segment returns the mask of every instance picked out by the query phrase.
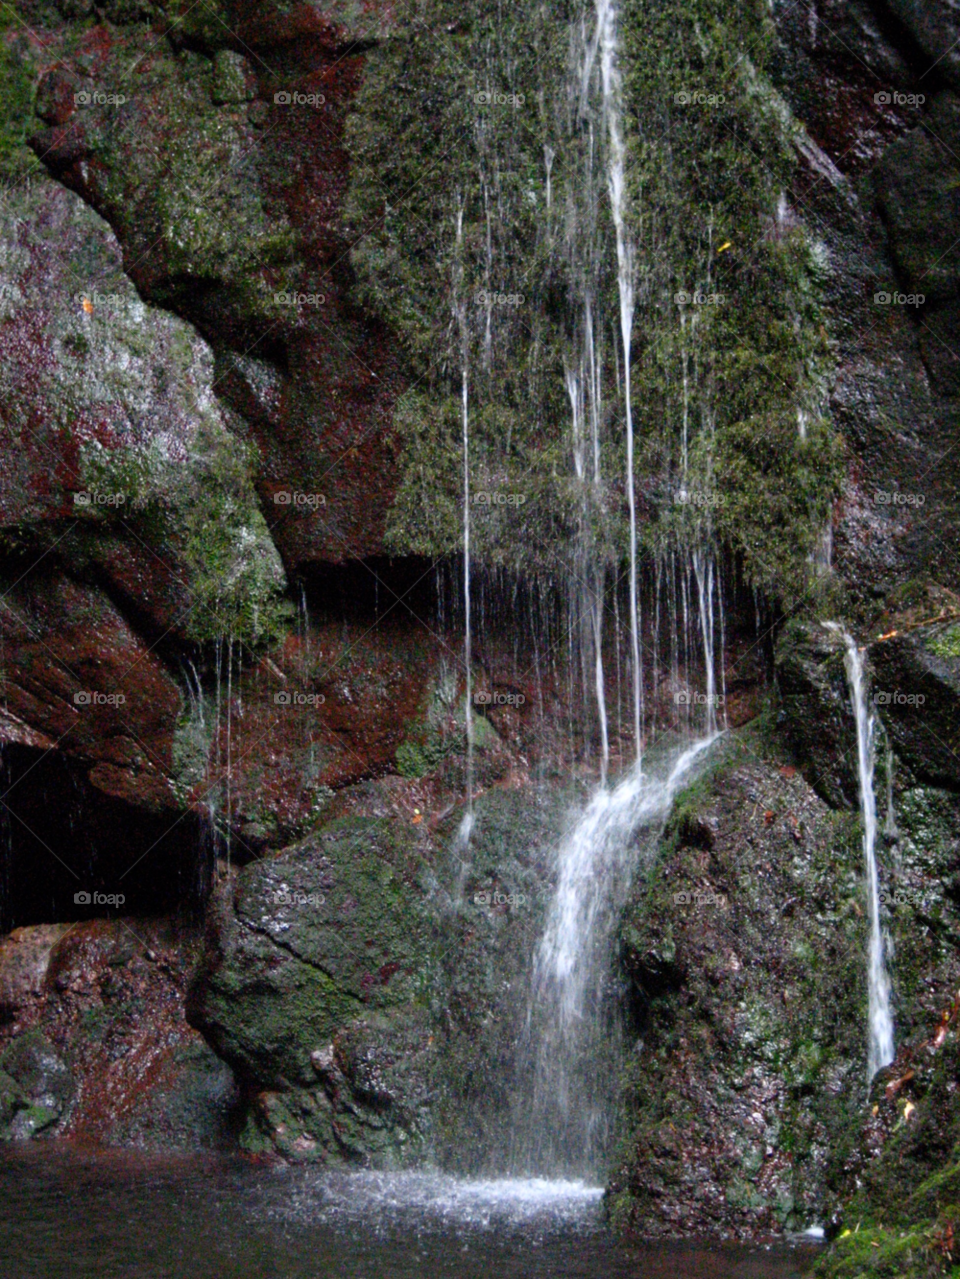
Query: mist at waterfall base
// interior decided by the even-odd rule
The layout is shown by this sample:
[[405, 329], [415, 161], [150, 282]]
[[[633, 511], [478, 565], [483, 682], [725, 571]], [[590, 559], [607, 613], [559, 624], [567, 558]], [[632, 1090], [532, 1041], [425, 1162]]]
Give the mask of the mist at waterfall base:
[[816, 1253], [809, 1245], [752, 1246], [695, 1243], [624, 1244], [603, 1228], [599, 1192], [574, 1183], [530, 1181], [461, 1182], [438, 1174], [337, 1173], [293, 1168], [264, 1169], [240, 1162], [181, 1156], [149, 1156], [129, 1151], [99, 1152], [95, 1157], [67, 1149], [24, 1148], [15, 1144], [0, 1152], [0, 1260], [5, 1274], [32, 1279], [62, 1279], [66, 1275], [104, 1279], [432, 1279], [726, 1279], [793, 1279], [808, 1269]]

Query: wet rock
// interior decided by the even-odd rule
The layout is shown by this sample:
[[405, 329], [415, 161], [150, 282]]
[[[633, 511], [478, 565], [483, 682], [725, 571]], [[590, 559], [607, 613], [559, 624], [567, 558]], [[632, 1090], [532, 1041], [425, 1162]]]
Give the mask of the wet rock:
[[424, 783], [393, 778], [344, 790], [331, 805], [330, 820], [297, 845], [242, 869], [218, 894], [211, 914], [204, 960], [190, 991], [189, 1019], [237, 1072], [249, 1099], [243, 1144], [249, 1150], [274, 1150], [289, 1158], [394, 1166], [432, 1155], [469, 1172], [503, 1151], [510, 1124], [491, 1125], [490, 1116], [510, 1113], [514, 1065], [510, 1046], [519, 1036], [525, 1008], [521, 981], [541, 923], [547, 851], [567, 811], [558, 794], [549, 805], [527, 788], [501, 786], [478, 797], [469, 866], [461, 868], [455, 847], [462, 812], [433, 819]]
[[870, 659], [875, 671], [873, 701], [895, 751], [914, 771], [918, 778], [932, 784], [960, 788], [960, 624], [955, 622], [919, 628], [873, 644], [870, 649]]
[[[697, 790], [695, 813], [717, 831], [710, 849], [690, 844], [682, 832], [691, 824], [690, 803], [681, 795], [651, 878], [626, 912], [622, 930], [623, 962], [633, 988], [632, 1016], [643, 1047], [630, 1057], [627, 1129], [610, 1189], [612, 1211], [620, 1227], [657, 1235], [697, 1232], [744, 1235], [805, 1225], [820, 1211], [827, 1134], [855, 1095], [855, 1064], [863, 1054], [856, 1018], [864, 977], [857, 970], [864, 928], [848, 899], [856, 890], [857, 847], [851, 818], [832, 814], [797, 772], [788, 778], [764, 759], [753, 737], [742, 754], [734, 741], [706, 793]], [[837, 1012], [825, 1019], [814, 991], [821, 980]], [[839, 1070], [839, 1098], [823, 1088], [829, 1070]], [[817, 977], [810, 968], [813, 953], [819, 955]]]
[[198, 936], [163, 920], [92, 920], [74, 926], [55, 943], [40, 990], [18, 1009], [18, 1020], [0, 1027], [0, 1069], [16, 1082], [6, 1104], [16, 1135], [23, 1138], [50, 1131], [96, 1145], [136, 1145], [142, 1148], [221, 1148], [229, 1142], [236, 1092], [231, 1072], [183, 1018], [183, 988], [196, 951]]
[[[953, 794], [897, 776], [890, 826], [899, 833], [878, 848], [882, 917], [893, 989], [898, 1058], [865, 1089], [867, 930], [860, 823], [856, 813], [831, 811], [756, 727], [730, 735], [726, 756], [709, 780], [680, 795], [649, 880], [636, 894], [620, 926], [623, 970], [631, 983], [630, 1024], [639, 1046], [628, 1058], [627, 1123], [611, 1184], [611, 1208], [620, 1225], [649, 1235], [701, 1231], [750, 1236], [762, 1230], [797, 1229], [841, 1214], [847, 1222], [870, 1219], [871, 1190], [846, 1203], [860, 1188], [884, 1179], [889, 1203], [949, 1163], [957, 1134], [952, 1057], [960, 953], [950, 939], [960, 934], [960, 915], [953, 887], [960, 847], [960, 820]], [[937, 1113], [910, 1144], [916, 1171], [899, 1154], [939, 1071]], [[690, 842], [686, 834], [693, 822], [709, 824], [716, 834], [709, 849]]]
[[880, 209], [887, 226], [902, 285], [906, 294], [922, 294], [927, 302], [938, 305], [954, 297], [960, 288], [960, 273], [948, 249], [960, 232], [960, 197], [951, 177], [950, 161], [960, 139], [960, 98], [949, 92], [936, 97], [927, 127], [919, 127], [891, 145], [885, 152], [874, 176]]
[[960, 18], [954, 5], [936, 0], [884, 0], [886, 8], [902, 22], [924, 54], [955, 87], [960, 89], [960, 53], [956, 50], [960, 39]]
[[[65, 41], [59, 64], [42, 76], [38, 97], [48, 128], [38, 128], [32, 143], [45, 166], [112, 224], [140, 296], [188, 318], [218, 349], [217, 393], [243, 418], [259, 452], [257, 487], [271, 517], [272, 534], [289, 566], [317, 559], [339, 561], [380, 551], [387, 508], [398, 480], [391, 428], [393, 404], [401, 382], [398, 357], [381, 322], [356, 310], [344, 266], [350, 238], [339, 224], [346, 183], [345, 120], [363, 74], [364, 49], [345, 13], [333, 19], [310, 5], [238, 8], [222, 26], [235, 32], [243, 57], [215, 35], [217, 27], [177, 20], [155, 35], [146, 26], [91, 27], [76, 42], [68, 25], [48, 37]], [[139, 60], [137, 83], [113, 112], [76, 107], [75, 92], [105, 93], [126, 79], [131, 57]], [[375, 8], [361, 23], [363, 39], [391, 24], [392, 14]]]
[[[422, 1014], [413, 1009], [427, 946], [415, 838], [395, 822], [343, 819], [300, 844], [241, 870], [236, 883], [223, 889], [212, 914], [204, 963], [191, 991], [188, 1016], [248, 1085], [265, 1091], [253, 1121], [286, 1153], [353, 1160], [377, 1157], [422, 1128], [407, 1071], [418, 1077], [418, 1047], [429, 1038]], [[362, 1139], [367, 1129], [379, 1135], [371, 1144]], [[245, 1144], [257, 1143], [252, 1130]]]
[[852, 807], [858, 803], [858, 780], [856, 750], [856, 731], [843, 662], [844, 647], [841, 635], [821, 625], [794, 620], [786, 625], [778, 638], [775, 656], [776, 680], [784, 727], [808, 781], [827, 802], [837, 807]]
[[0, 1071], [15, 1082], [27, 1104], [17, 1108], [9, 1123], [9, 1136], [15, 1140], [26, 1140], [50, 1128], [62, 1118], [75, 1093], [75, 1081], [69, 1068], [59, 1055], [53, 1045], [41, 1032], [33, 1030], [17, 1038], [0, 1054]]
[[0, 941], [0, 1019], [9, 1019], [33, 999], [39, 996], [48, 967], [52, 950], [66, 930], [67, 925], [41, 925], [17, 929]]
[[0, 1071], [0, 1139], [10, 1136], [8, 1126], [15, 1117], [18, 1111], [25, 1109], [29, 1106], [29, 1101], [24, 1092], [17, 1082], [4, 1072]]

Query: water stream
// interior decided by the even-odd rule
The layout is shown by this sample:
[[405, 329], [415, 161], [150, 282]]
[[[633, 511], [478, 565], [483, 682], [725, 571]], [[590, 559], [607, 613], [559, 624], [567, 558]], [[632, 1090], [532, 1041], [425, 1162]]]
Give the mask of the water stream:
[[552, 1175], [597, 1175], [609, 1140], [614, 1106], [613, 1084], [618, 1037], [607, 994], [617, 918], [626, 901], [640, 857], [634, 838], [642, 828], [658, 835], [679, 789], [688, 782], [716, 735], [712, 733], [666, 758], [655, 773], [644, 772], [638, 763], [613, 790], [601, 785], [558, 847], [557, 883], [534, 960], [527, 1024], [528, 1052], [532, 1062], [533, 1086], [529, 1109], [521, 1119], [522, 1145], [517, 1161], [522, 1169]]
[[876, 858], [877, 808], [875, 784], [876, 738], [877, 723], [869, 709], [867, 697], [867, 683], [861, 653], [854, 639], [835, 623], [827, 623], [828, 628], [842, 635], [845, 648], [844, 662], [856, 724], [859, 789], [867, 886], [869, 929], [868, 960], [868, 1050], [867, 1075], [868, 1081], [894, 1058], [894, 1035], [890, 999], [890, 982], [885, 963], [883, 938], [879, 910], [879, 878]]
[[634, 248], [626, 227], [626, 189], [625, 150], [621, 120], [621, 90], [617, 56], [616, 12], [614, 0], [596, 0], [597, 21], [595, 47], [599, 47], [604, 116], [608, 133], [608, 185], [616, 238], [618, 291], [620, 304], [620, 326], [624, 357], [623, 396], [626, 431], [626, 488], [629, 518], [629, 576], [630, 628], [635, 751], [638, 763], [642, 757], [643, 679], [641, 664], [636, 505], [635, 492], [631, 373], [632, 334], [635, 303], [634, 275]]

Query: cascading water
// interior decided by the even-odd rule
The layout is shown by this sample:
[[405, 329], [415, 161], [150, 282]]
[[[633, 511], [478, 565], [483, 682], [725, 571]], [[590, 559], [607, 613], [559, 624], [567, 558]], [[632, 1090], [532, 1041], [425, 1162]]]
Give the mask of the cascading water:
[[844, 662], [856, 724], [860, 802], [863, 825], [863, 844], [866, 870], [870, 935], [868, 953], [868, 1081], [894, 1058], [893, 1024], [890, 1003], [890, 983], [885, 964], [883, 939], [879, 913], [879, 881], [876, 859], [877, 807], [874, 780], [876, 756], [876, 720], [868, 710], [866, 680], [861, 654], [854, 639], [835, 623], [826, 623], [827, 628], [842, 636], [845, 647]]
[[637, 856], [633, 840], [642, 827], [658, 834], [679, 788], [685, 784], [716, 735], [712, 733], [674, 756], [658, 776], [644, 773], [638, 763], [612, 791], [601, 786], [560, 845], [557, 860], [557, 884], [534, 961], [527, 1025], [527, 1054], [533, 1073], [532, 1100], [519, 1125], [524, 1137], [513, 1159], [519, 1170], [572, 1174], [595, 1172], [608, 1140], [616, 1069], [617, 1037], [605, 1018], [609, 1010], [605, 997], [616, 919], [624, 906]]
[[631, 371], [632, 333], [635, 302], [634, 287], [634, 250], [626, 229], [625, 217], [626, 195], [625, 153], [620, 114], [620, 79], [617, 64], [616, 15], [613, 0], [596, 0], [597, 25], [595, 47], [599, 47], [604, 116], [608, 134], [608, 185], [616, 238], [617, 258], [617, 281], [620, 306], [620, 322], [624, 359], [623, 389], [626, 431], [626, 487], [629, 517], [629, 584], [634, 733], [637, 762], [642, 759], [642, 680], [637, 560], [637, 528], [634, 471], [634, 442], [632, 412]]
[[[573, 51], [576, 110], [570, 137], [580, 148], [582, 180], [567, 197], [566, 244], [568, 267], [578, 313], [572, 352], [565, 364], [565, 386], [571, 410], [574, 472], [582, 490], [582, 528], [577, 565], [582, 670], [585, 692], [588, 646], [592, 653], [601, 742], [601, 784], [558, 848], [556, 888], [533, 961], [521, 1067], [529, 1071], [531, 1086], [517, 1120], [512, 1160], [515, 1171], [570, 1175], [596, 1172], [609, 1141], [619, 1056], [615, 1001], [607, 997], [612, 968], [612, 941], [641, 853], [636, 846], [637, 833], [659, 834], [677, 792], [717, 733], [717, 703], [715, 603], [721, 592], [709, 524], [696, 530], [697, 552], [686, 552], [681, 593], [671, 579], [672, 659], [677, 668], [677, 603], [682, 597], [685, 619], [699, 615], [708, 708], [700, 740], [678, 751], [647, 775], [642, 767], [644, 719], [631, 367], [635, 288], [634, 248], [627, 231], [626, 154], [622, 124], [614, 0], [595, 0], [595, 22], [581, 22]], [[602, 363], [597, 339], [606, 280], [599, 208], [605, 191], [609, 201], [616, 248], [616, 279], [623, 364], [615, 379], [623, 404], [626, 439], [626, 495], [629, 519], [629, 653], [635, 765], [611, 790], [606, 781], [609, 751], [601, 639], [606, 567], [591, 536], [591, 515], [602, 500], [600, 423], [604, 419]], [[684, 623], [686, 667], [692, 656], [688, 621]], [[685, 415], [683, 446], [684, 470], [688, 445]], [[697, 602], [690, 606], [694, 578]]]
[[469, 402], [469, 350], [465, 300], [463, 296], [462, 245], [463, 209], [462, 203], [458, 210], [456, 224], [456, 284], [454, 293], [461, 348], [461, 395], [463, 482], [464, 612], [465, 710], [466, 752], [466, 809], [458, 832], [457, 851], [460, 861], [458, 897], [462, 897], [463, 887], [468, 869], [468, 849], [474, 821], [473, 804], [473, 771], [474, 737], [472, 698], [472, 655], [470, 501]]

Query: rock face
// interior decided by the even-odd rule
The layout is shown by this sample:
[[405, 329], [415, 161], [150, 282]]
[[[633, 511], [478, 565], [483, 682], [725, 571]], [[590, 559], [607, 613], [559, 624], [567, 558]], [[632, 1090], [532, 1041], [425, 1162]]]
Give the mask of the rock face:
[[[610, 1188], [612, 1212], [624, 1227], [651, 1234], [716, 1233], [747, 1236], [833, 1219], [876, 1152], [866, 1084], [866, 919], [859, 823], [850, 813], [830, 811], [791, 764], [782, 764], [754, 725], [736, 735], [712, 773], [679, 798], [660, 853], [621, 924], [623, 966], [630, 980], [635, 1049], [630, 1061], [624, 1134]], [[912, 784], [897, 792], [891, 838], [881, 851], [884, 926], [891, 941], [897, 1042], [917, 1045], [938, 1035], [943, 1044], [960, 967], [952, 941], [958, 921], [955, 891], [958, 815], [950, 793]], [[900, 1055], [873, 1094], [928, 1051], [919, 1047]], [[886, 1130], [903, 1114], [901, 1089], [887, 1091]]]
[[[402, 1087], [402, 1076], [416, 1072], [416, 1059], [427, 1047], [426, 1025], [418, 1033], [415, 1001], [426, 952], [415, 841], [404, 840], [395, 823], [346, 819], [327, 827], [310, 841], [242, 870], [235, 886], [227, 886], [211, 914], [211, 949], [189, 1009], [189, 1017], [249, 1085], [272, 1093], [292, 1087], [299, 1098], [311, 1094], [316, 1106], [299, 1141], [357, 1157], [383, 1129], [400, 1145], [421, 1129], [414, 1089]], [[406, 1041], [385, 1059], [377, 1050], [377, 1040], [396, 1041], [400, 1034]], [[262, 1109], [274, 1117], [278, 1102], [262, 1098]], [[366, 1140], [351, 1135], [355, 1126], [367, 1129]], [[399, 1067], [401, 1084], [390, 1077]], [[398, 1019], [404, 1030], [391, 1030]]]
[[64, 1137], [107, 1145], [131, 1144], [151, 1148], [223, 1148], [230, 1139], [230, 1118], [236, 1095], [230, 1071], [186, 1024], [183, 1014], [184, 982], [196, 954], [197, 932], [152, 920], [120, 919], [59, 927], [20, 929], [0, 948], [0, 988], [4, 992], [0, 1028], [0, 1140]]
[[793, 620], [785, 626], [778, 637], [776, 655], [776, 676], [780, 713], [790, 741], [796, 750], [808, 781], [820, 795], [835, 807], [855, 806], [858, 801], [858, 769], [856, 751], [856, 728], [844, 666], [844, 644], [842, 635], [819, 624]]
[[187, 1016], [236, 1072], [247, 1097], [246, 1149], [275, 1151], [299, 1160], [392, 1167], [441, 1156], [447, 1164], [476, 1171], [504, 1151], [497, 1121], [508, 1115], [511, 1099], [510, 1055], [526, 1005], [522, 981], [543, 909], [544, 851], [559, 827], [557, 806], [531, 821], [530, 798], [520, 791], [496, 788], [478, 802], [477, 837], [458, 890], [456, 863], [450, 860], [457, 824], [445, 820], [433, 831], [429, 802], [421, 798], [427, 818], [414, 805], [416, 783], [361, 788], [352, 798], [353, 815], [332, 818], [307, 840], [245, 868], [221, 888], [209, 916], [206, 952], [191, 989]]
[[[399, 377], [394, 355], [376, 318], [359, 315], [349, 297], [348, 243], [337, 220], [348, 174], [341, 132], [363, 70], [362, 41], [382, 32], [386, 19], [329, 14], [306, 2], [296, 6], [224, 4], [209, 22], [172, 14], [153, 31], [139, 20], [93, 26], [76, 41], [68, 30], [50, 33], [61, 56], [39, 84], [37, 110], [49, 128], [37, 131], [30, 143], [49, 169], [111, 223], [122, 245], [128, 273], [142, 296], [188, 318], [216, 346], [218, 392], [243, 418], [260, 451], [255, 480], [286, 563], [353, 558], [379, 550], [385, 509], [396, 480], [389, 421]], [[321, 507], [280, 500], [293, 492], [324, 500]], [[139, 68], [131, 81], [131, 58]]]
[[[562, 22], [544, 6], [403, 9], [312, 3], [25, 3], [22, 26], [0, 27], [0, 457], [0, 730], [4, 775], [0, 916], [18, 929], [0, 943], [0, 1135], [170, 1145], [228, 1143], [301, 1160], [397, 1167], [428, 1158], [465, 1172], [503, 1171], [525, 1081], [518, 1063], [529, 969], [567, 803], [592, 784], [599, 742], [588, 653], [584, 548], [597, 546], [609, 605], [627, 546], [616, 359], [606, 350], [598, 497], [574, 483], [569, 420], [586, 408], [570, 225], [579, 206], [554, 160]], [[620, 7], [630, 181], [662, 212], [638, 277], [634, 378], [646, 646], [660, 642], [651, 697], [659, 724], [677, 723], [680, 631], [689, 650], [708, 522], [726, 554], [729, 749], [712, 777], [685, 795], [623, 921], [615, 989], [633, 1042], [609, 1204], [624, 1230], [752, 1236], [862, 1211], [881, 1233], [922, 1219], [907, 1245], [928, 1269], [950, 1253], [953, 1100], [958, 932], [958, 525], [960, 28], [955, 4], [918, 0], [826, 0], [769, 7], [624, 3]], [[891, 784], [880, 865], [902, 1055], [869, 1096], [863, 1076], [865, 927], [853, 725], [839, 639], [822, 621], [840, 620], [864, 645]], [[468, 857], [457, 838], [468, 771], [461, 598], [462, 358], [451, 281], [470, 294], [475, 502], [474, 833]], [[604, 638], [614, 767], [629, 756], [627, 646], [609, 624]], [[484, 111], [482, 73], [527, 78], [525, 110]], [[681, 421], [685, 462], [717, 487], [707, 508], [672, 498]], [[619, 304], [612, 272], [598, 280], [596, 332], [607, 345]], [[713, 81], [726, 111], [682, 112], [681, 87]], [[729, 297], [704, 305], [685, 294], [706, 273]], [[528, 310], [492, 276], [491, 261], [524, 281]], [[461, 221], [452, 201], [468, 179], [483, 195]], [[203, 940], [182, 919], [211, 893]], [[887, 1270], [915, 1262], [877, 1232]], [[849, 1242], [837, 1265], [871, 1266]], [[710, 425], [687, 458], [689, 423]], [[890, 1186], [916, 1180], [905, 1209]]]

